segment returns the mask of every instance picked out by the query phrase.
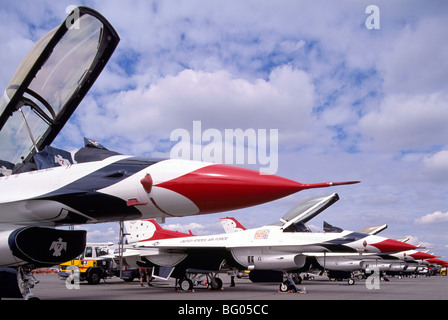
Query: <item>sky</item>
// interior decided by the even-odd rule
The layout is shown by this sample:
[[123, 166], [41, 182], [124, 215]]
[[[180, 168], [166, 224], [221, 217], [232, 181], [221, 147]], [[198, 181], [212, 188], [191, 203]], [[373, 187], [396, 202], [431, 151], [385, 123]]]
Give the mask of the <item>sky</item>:
[[[387, 224], [388, 228], [380, 234], [392, 238], [411, 237], [410, 243], [422, 245], [448, 260], [448, 59], [448, 5], [443, 1], [287, 1], [207, 1], [203, 0], [125, 1], [112, 0], [102, 1], [0, 1], [0, 31], [2, 71], [0, 75], [0, 84], [4, 89], [20, 62], [33, 43], [51, 29], [59, 25], [67, 15], [66, 8], [71, 5], [85, 5], [102, 13], [116, 29], [122, 39], [107, 66], [53, 145], [68, 150], [74, 150], [83, 146], [83, 136], [95, 139], [108, 148], [126, 154], [167, 158], [176, 142], [169, 139], [173, 131], [180, 128], [192, 133], [194, 120], [200, 122], [202, 130], [212, 129], [223, 134], [228, 129], [278, 130], [277, 175], [305, 183], [332, 181], [361, 180], [360, 184], [323, 189], [307, 190], [270, 203], [251, 208], [218, 214], [170, 219], [164, 224], [165, 228], [202, 234], [222, 233], [219, 217], [234, 216], [249, 229], [275, 222], [294, 205], [311, 196], [337, 192], [342, 199], [308, 223], [316, 230], [321, 229], [323, 220], [348, 230], [357, 230], [370, 225]], [[85, 226], [89, 241], [118, 241], [118, 222]], [[260, 163], [240, 165], [258, 170]], [[375, 4], [376, 11], [365, 10]]]

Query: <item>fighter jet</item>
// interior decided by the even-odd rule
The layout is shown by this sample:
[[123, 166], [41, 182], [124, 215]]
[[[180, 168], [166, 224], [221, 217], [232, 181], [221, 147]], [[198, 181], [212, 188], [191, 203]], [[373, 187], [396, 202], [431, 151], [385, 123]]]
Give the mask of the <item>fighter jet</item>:
[[[186, 269], [210, 270], [219, 271], [224, 265], [239, 269], [260, 270], [309, 270], [309, 256], [313, 257], [317, 253], [332, 252], [373, 253], [396, 252], [417, 248], [412, 245], [383, 237], [362, 233], [349, 231], [333, 232], [302, 232], [303, 223], [301, 219], [305, 216], [313, 216], [327, 208], [339, 199], [338, 194], [334, 193], [329, 195], [316, 197], [304, 201], [294, 211], [294, 216], [289, 212], [281, 218], [280, 222], [258, 228], [244, 230], [237, 232], [214, 235], [145, 241], [139, 242], [127, 248], [123, 255], [124, 262], [130, 266], [142, 266], [164, 268], [170, 268], [171, 276], [178, 279], [181, 290], [190, 290], [192, 286], [191, 280], [186, 277]], [[223, 284], [218, 278], [214, 278], [215, 286], [211, 287], [217, 289]]]
[[[0, 266], [8, 269], [0, 269], [0, 297], [19, 296], [31, 297], [32, 284], [30, 271], [33, 267], [53, 265], [70, 260], [83, 252], [86, 241], [86, 231], [53, 229], [56, 226], [153, 218], [162, 220], [166, 218], [213, 213], [249, 207], [284, 197], [305, 189], [353, 183], [358, 182], [304, 184], [273, 175], [262, 175], [257, 171], [225, 165], [175, 159], [161, 160], [125, 155], [109, 150], [94, 140], [86, 139], [85, 147], [78, 151], [73, 158], [69, 152], [52, 147], [51, 144], [95, 82], [121, 39], [109, 22], [98, 12], [86, 7], [79, 7], [74, 9], [60, 26], [50, 31], [33, 46], [23, 60], [0, 99]], [[16, 283], [18, 267], [22, 284], [11, 285], [5, 283]]]

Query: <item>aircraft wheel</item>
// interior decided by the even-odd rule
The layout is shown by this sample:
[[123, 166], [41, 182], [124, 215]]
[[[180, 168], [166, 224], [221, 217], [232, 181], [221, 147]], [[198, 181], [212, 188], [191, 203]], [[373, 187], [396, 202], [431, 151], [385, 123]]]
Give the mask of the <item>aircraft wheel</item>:
[[279, 289], [281, 292], [287, 292], [288, 290], [288, 283], [283, 282], [283, 283], [280, 284]]
[[218, 290], [222, 288], [223, 284], [222, 280], [219, 278], [213, 278], [211, 282], [211, 288], [214, 290]]
[[181, 290], [184, 291], [188, 291], [192, 290], [193, 286], [193, 284], [192, 280], [188, 278], [185, 278], [181, 280], [179, 284]]
[[355, 282], [356, 281], [352, 278], [350, 278], [349, 277], [348, 282], [349, 285], [353, 285]]

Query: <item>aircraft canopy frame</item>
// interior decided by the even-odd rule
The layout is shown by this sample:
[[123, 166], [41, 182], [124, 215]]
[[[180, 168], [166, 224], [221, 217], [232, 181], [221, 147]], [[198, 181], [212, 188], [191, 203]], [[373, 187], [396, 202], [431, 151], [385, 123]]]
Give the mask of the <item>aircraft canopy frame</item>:
[[290, 226], [298, 224], [303, 224], [307, 222], [313, 218], [339, 200], [339, 197], [337, 193], [332, 193], [332, 194], [310, 198], [301, 202], [289, 210], [280, 220], [282, 224], [282, 229], [286, 231]]
[[89, 90], [107, 63], [119, 42], [120, 38], [112, 26], [101, 14], [87, 7], [76, 7], [60, 26], [50, 31], [35, 43], [23, 60], [0, 99], [0, 159], [13, 164], [20, 162], [32, 162], [33, 155], [52, 143]]

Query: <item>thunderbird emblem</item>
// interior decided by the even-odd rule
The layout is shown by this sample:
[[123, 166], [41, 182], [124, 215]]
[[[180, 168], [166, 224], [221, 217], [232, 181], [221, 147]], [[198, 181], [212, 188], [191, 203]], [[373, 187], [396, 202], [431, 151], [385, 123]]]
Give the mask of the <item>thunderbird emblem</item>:
[[63, 250], [67, 250], [67, 242], [63, 242], [61, 237], [60, 239], [59, 237], [58, 241], [53, 241], [49, 249], [50, 251], [53, 250], [54, 250], [53, 256], [61, 256], [61, 251]]

